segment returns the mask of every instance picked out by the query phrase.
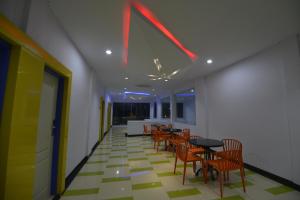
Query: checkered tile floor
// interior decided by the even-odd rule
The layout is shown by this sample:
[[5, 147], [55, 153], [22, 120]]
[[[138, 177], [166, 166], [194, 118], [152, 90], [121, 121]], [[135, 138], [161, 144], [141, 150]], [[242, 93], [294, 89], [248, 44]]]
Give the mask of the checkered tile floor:
[[[219, 193], [219, 183], [211, 180], [205, 185], [201, 177], [195, 177], [190, 164], [187, 170], [186, 183], [182, 186], [182, 177], [183, 165], [179, 162], [176, 175], [173, 174], [174, 160], [172, 153], [161, 150], [157, 153], [153, 148], [153, 144], [150, 137], [137, 137], [125, 138], [125, 128], [113, 128], [98, 147], [64, 194], [61, 200], [96, 200], [100, 199], [121, 200], [163, 200], [167, 199], [186, 200], [215, 200], [220, 198]], [[246, 170], [247, 188], [246, 194], [242, 190], [239, 173], [235, 172], [230, 174], [230, 181], [225, 185], [224, 200], [300, 200], [300, 193], [251, 171]]]

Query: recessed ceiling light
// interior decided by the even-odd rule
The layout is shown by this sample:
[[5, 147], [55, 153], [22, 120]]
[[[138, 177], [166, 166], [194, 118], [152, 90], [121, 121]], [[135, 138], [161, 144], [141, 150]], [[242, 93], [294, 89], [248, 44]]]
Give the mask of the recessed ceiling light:
[[189, 91], [193, 93], [194, 91], [194, 89], [192, 89]]
[[155, 77], [155, 75], [151, 74], [146, 76], [152, 77]]
[[127, 80], [130, 78], [126, 77], [123, 79]]
[[213, 60], [211, 59], [209, 59], [205, 62], [208, 64], [212, 64], [213, 62]]
[[119, 94], [121, 95], [123, 93], [120, 92]]
[[111, 55], [112, 53], [112, 51], [108, 49], [104, 52], [108, 55]]
[[124, 90], [127, 90], [127, 88], [124, 88]]
[[150, 79], [155, 81], [157, 79], [154, 78]]
[[163, 81], [167, 82], [169, 80], [166, 79]]
[[161, 80], [163, 78], [159, 77], [158, 80]]

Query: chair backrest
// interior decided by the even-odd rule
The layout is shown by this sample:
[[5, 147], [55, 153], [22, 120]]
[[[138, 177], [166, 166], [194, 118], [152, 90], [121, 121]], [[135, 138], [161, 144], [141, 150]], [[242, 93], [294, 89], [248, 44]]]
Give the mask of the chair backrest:
[[223, 149], [223, 156], [227, 159], [231, 161], [236, 163], [243, 164], [242, 149], [242, 143], [239, 141], [235, 139], [224, 139], [222, 140], [224, 144]]
[[[180, 143], [176, 146], [176, 154], [177, 158], [178, 158], [183, 161], [186, 161], [189, 148], [188, 142], [184, 141], [186, 142]], [[181, 136], [177, 136], [180, 137], [181, 137], [182, 140], [186, 139], [185, 138]]]
[[147, 125], [144, 124], [144, 133], [147, 133], [148, 131]]

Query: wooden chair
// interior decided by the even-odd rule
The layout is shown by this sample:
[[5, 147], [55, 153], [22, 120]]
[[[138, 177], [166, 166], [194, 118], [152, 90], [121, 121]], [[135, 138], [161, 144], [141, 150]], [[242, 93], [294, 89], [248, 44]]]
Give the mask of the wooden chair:
[[155, 130], [157, 131], [154, 131], [153, 137], [154, 143], [154, 150], [156, 147], [157, 151], [158, 153], [159, 147], [161, 142], [166, 142], [170, 136], [169, 134], [166, 134], [159, 130]]
[[[183, 184], [185, 183], [186, 167], [187, 163], [192, 162], [193, 164], [193, 169], [195, 172], [196, 168], [196, 162], [199, 161], [201, 162], [202, 167], [205, 167], [204, 160], [202, 157], [197, 156], [190, 151], [189, 150], [189, 146], [188, 142], [183, 142], [185, 143], [181, 143], [176, 146], [176, 155], [174, 169], [174, 175], [176, 172], [177, 161], [178, 159], [184, 162], [183, 177]], [[203, 176], [206, 176], [205, 172], [208, 170], [203, 170]], [[184, 136], [180, 139], [185, 140]]]
[[[243, 187], [244, 192], [246, 192], [245, 183], [245, 177], [243, 160], [242, 155], [242, 145], [238, 140], [231, 139], [227, 139], [223, 140], [225, 145], [226, 143], [226, 147], [224, 147], [224, 151], [220, 152], [216, 152], [212, 154], [218, 158], [215, 160], [207, 160], [207, 167], [205, 167], [205, 170], [207, 170], [209, 166], [213, 167], [214, 169], [218, 171], [219, 177], [220, 188], [221, 198], [223, 198], [223, 182], [225, 178], [225, 174], [228, 174], [230, 170], [231, 171], [239, 169]], [[205, 182], [207, 182], [207, 176], [205, 178]]]

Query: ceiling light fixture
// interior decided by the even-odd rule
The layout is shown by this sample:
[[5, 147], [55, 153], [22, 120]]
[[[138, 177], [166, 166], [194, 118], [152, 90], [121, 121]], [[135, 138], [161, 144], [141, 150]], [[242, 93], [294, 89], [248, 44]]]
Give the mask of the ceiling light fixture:
[[163, 80], [166, 82], [168, 82], [168, 79]]
[[126, 77], [123, 79], [127, 80], [130, 78]]
[[146, 96], [150, 96], [150, 94], [148, 93], [140, 92], [136, 92], [126, 91], [123, 93], [127, 94], [140, 95]]
[[211, 59], [209, 59], [205, 62], [208, 64], [212, 64], [213, 62], [213, 60]]
[[111, 55], [112, 53], [113, 52], [109, 49], [108, 49], [104, 52], [108, 55]]
[[127, 90], [127, 88], [124, 88], [124, 90]]

